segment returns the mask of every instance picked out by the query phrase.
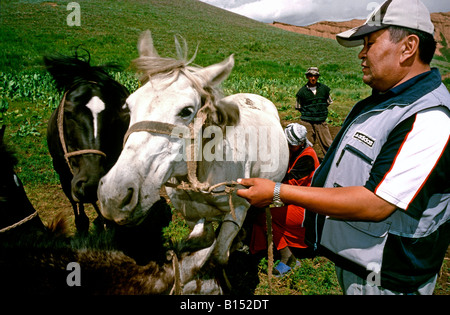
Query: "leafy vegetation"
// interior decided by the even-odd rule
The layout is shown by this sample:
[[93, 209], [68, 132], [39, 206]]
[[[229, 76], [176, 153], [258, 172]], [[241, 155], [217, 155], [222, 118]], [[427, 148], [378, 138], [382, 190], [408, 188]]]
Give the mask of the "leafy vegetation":
[[[43, 70], [42, 55], [58, 53], [71, 55], [79, 44], [90, 52], [92, 64], [118, 63], [127, 70], [112, 75], [132, 92], [140, 85], [128, 65], [137, 55], [136, 43], [140, 33], [148, 28], [152, 31], [156, 47], [162, 56], [176, 56], [173, 41], [174, 34], [183, 36], [189, 44], [191, 56], [198, 47], [195, 63], [204, 66], [221, 61], [230, 54], [235, 53], [236, 65], [230, 77], [223, 85], [225, 94], [244, 92], [260, 94], [272, 100], [278, 108], [283, 124], [299, 120], [299, 113], [294, 109], [295, 95], [300, 86], [305, 83], [304, 73], [309, 66], [319, 66], [322, 74], [320, 81], [330, 86], [334, 102], [331, 108], [328, 123], [339, 126], [354, 103], [370, 94], [370, 89], [362, 83], [359, 62], [357, 58], [358, 49], [345, 49], [332, 40], [313, 37], [287, 32], [208, 5], [195, 0], [135, 0], [123, 1], [101, 0], [78, 0], [81, 10], [81, 26], [67, 26], [68, 1], [56, 1], [22, 0], [2, 3], [0, 22], [0, 124], [7, 124], [7, 142], [11, 143], [19, 158], [17, 170], [32, 200], [46, 194], [49, 186], [52, 192], [58, 181], [47, 150], [46, 137], [47, 120], [62, 98], [62, 94], [56, 90], [50, 75]], [[278, 287], [278, 294], [333, 294], [338, 293], [336, 282], [333, 278], [332, 263], [320, 259], [307, 260]], [[187, 228], [181, 220], [175, 220], [171, 229], [166, 231], [166, 236], [175, 240], [187, 233]], [[446, 55], [435, 60], [434, 64], [446, 75], [450, 72], [449, 60]], [[266, 294], [263, 281], [257, 293]], [[450, 82], [447, 78], [444, 83], [449, 87]]]

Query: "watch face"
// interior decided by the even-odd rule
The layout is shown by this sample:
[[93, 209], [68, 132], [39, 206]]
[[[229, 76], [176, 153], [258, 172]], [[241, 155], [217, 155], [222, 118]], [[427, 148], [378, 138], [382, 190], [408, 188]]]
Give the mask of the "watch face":
[[284, 206], [284, 203], [280, 201], [276, 201], [272, 204], [276, 207], [280, 207]]

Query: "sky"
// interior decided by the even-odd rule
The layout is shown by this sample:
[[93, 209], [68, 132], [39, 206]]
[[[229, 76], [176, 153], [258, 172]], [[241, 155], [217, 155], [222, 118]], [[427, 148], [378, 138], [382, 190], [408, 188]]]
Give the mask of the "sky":
[[[372, 0], [199, 0], [201, 1], [265, 23], [269, 23], [276, 21], [301, 26], [309, 25], [321, 21], [345, 21], [353, 19], [365, 19], [379, 5], [385, 1], [381, 0], [376, 1]], [[450, 12], [450, 0], [421, 0], [431, 12]]]

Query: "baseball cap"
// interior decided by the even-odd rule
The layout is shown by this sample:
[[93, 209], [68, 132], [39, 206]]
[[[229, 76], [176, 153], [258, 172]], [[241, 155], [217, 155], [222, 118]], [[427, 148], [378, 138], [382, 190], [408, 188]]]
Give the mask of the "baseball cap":
[[320, 74], [319, 75], [319, 71], [318, 67], [310, 67], [305, 74], [306, 75], [310, 74], [315, 76], [319, 76]]
[[434, 26], [431, 20], [429, 11], [421, 1], [417, 0], [387, 0], [380, 6], [373, 11], [363, 25], [351, 29], [336, 35], [337, 40], [342, 46], [349, 47], [353, 47], [363, 45], [365, 36], [376, 31], [392, 26], [404, 27], [421, 31], [434, 35]]

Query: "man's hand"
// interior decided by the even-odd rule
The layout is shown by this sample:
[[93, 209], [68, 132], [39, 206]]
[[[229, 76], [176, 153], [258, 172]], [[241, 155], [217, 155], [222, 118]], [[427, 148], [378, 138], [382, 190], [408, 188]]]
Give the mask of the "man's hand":
[[236, 191], [237, 195], [246, 199], [252, 205], [261, 208], [267, 207], [268, 205], [272, 204], [273, 200], [273, 195], [275, 184], [276, 183], [268, 179], [256, 178], [251, 178], [249, 179], [238, 179], [238, 181], [241, 185], [249, 187], [246, 189], [240, 189]]
[[[285, 204], [293, 204], [324, 215], [339, 219], [365, 221], [373, 221], [377, 222], [385, 219], [395, 211], [396, 207], [374, 194], [373, 192], [362, 186], [331, 188], [308, 187], [289, 185], [281, 185], [280, 197]], [[246, 189], [241, 189], [237, 190], [237, 195], [244, 198], [254, 206], [262, 208], [270, 205], [273, 201], [273, 195], [275, 182], [267, 179], [255, 178], [237, 180], [241, 185], [249, 187]]]

